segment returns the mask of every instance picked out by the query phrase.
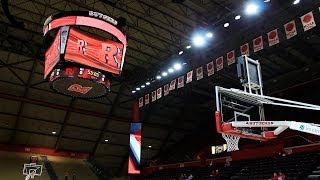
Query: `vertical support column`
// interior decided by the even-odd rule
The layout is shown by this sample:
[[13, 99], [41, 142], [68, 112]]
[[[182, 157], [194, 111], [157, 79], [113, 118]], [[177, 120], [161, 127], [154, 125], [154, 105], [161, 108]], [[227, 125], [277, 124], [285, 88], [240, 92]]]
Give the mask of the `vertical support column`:
[[130, 179], [133, 180], [138, 179], [138, 175], [140, 174], [140, 170], [141, 150], [142, 130], [142, 125], [140, 122], [140, 111], [138, 102], [137, 101], [133, 103], [132, 112], [132, 120], [130, 128], [130, 139], [129, 150], [128, 169], [128, 174], [130, 174]]

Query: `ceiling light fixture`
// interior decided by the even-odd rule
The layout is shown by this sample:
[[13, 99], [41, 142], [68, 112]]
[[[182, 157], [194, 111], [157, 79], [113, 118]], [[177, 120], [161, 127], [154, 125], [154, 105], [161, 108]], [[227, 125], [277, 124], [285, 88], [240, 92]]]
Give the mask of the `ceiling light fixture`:
[[176, 70], [180, 70], [182, 67], [183, 66], [179, 63], [175, 63], [177, 64], [174, 64], [174, 69]]
[[158, 79], [161, 79], [161, 77], [162, 76], [158, 75], [157, 74], [156, 79], [160, 80]]
[[213, 34], [211, 32], [207, 32], [209, 33], [206, 33], [206, 37], [211, 38], [213, 37]]
[[106, 139], [103, 141], [107, 142], [110, 140]]
[[169, 73], [173, 73], [174, 71], [174, 69], [170, 68], [168, 70]]
[[162, 72], [162, 76], [164, 76], [164, 77], [168, 75], [168, 73], [166, 72]]
[[132, 92], [133, 94], [137, 92], [133, 90]]
[[249, 4], [247, 5], [245, 10], [246, 14], [251, 15], [258, 13], [258, 9], [259, 9], [258, 5], [254, 4]]
[[224, 24], [225, 29], [226, 28], [229, 27], [230, 24], [228, 22]]
[[295, 5], [299, 3], [301, 1], [299, 0], [294, 0], [293, 4]]
[[205, 43], [205, 39], [201, 36], [198, 35], [194, 37], [193, 40], [193, 44], [198, 47], [202, 47]]
[[189, 45], [185, 47], [187, 48], [185, 49], [189, 49], [193, 46]]
[[141, 85], [141, 88], [145, 88], [145, 85]]
[[239, 20], [241, 17], [242, 16], [239, 15], [235, 16], [235, 20]]
[[52, 134], [55, 135], [56, 133], [56, 131], [52, 131]]
[[183, 53], [183, 51], [181, 51], [180, 50], [179, 55], [182, 55]]
[[137, 87], [136, 90], [139, 91], [140, 89], [141, 88]]
[[150, 86], [150, 82], [146, 82], [147, 87], [149, 84]]
[[151, 144], [150, 146], [149, 144], [148, 148], [152, 148]]

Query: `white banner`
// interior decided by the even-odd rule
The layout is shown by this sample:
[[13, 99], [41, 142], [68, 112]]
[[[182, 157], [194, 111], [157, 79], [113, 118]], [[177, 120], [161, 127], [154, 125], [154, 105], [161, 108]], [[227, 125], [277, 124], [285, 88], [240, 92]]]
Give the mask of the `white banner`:
[[272, 46], [279, 43], [279, 41], [278, 30], [276, 29], [273, 30], [267, 33], [268, 38], [269, 46]]
[[223, 56], [221, 56], [217, 58], [216, 61], [216, 65], [217, 71], [219, 71], [223, 69]]
[[235, 63], [235, 51], [233, 50], [227, 53], [227, 64], [230, 65], [234, 63]]
[[187, 75], [186, 83], [188, 83], [192, 82], [193, 72], [193, 70], [192, 70], [188, 72]]
[[284, 25], [285, 32], [286, 34], [286, 38], [289, 39], [297, 35], [297, 31], [295, 21], [293, 20], [289, 22]]
[[178, 89], [184, 87], [184, 76], [182, 76], [178, 78], [178, 83], [177, 87]]
[[300, 17], [300, 19], [302, 23], [304, 31], [307, 31], [315, 27], [316, 27], [316, 25], [312, 11]]
[[260, 50], [264, 49], [262, 36], [260, 36], [256, 38], [253, 40], [253, 51], [256, 52], [260, 51]]
[[146, 94], [145, 97], [145, 105], [149, 104], [149, 94]]
[[208, 76], [210, 76], [214, 74], [214, 66], [212, 60], [211, 62], [207, 64], [207, 72]]
[[249, 45], [250, 44], [247, 43], [243, 44], [241, 47], [240, 45], [240, 49], [241, 55], [245, 55], [249, 56]]
[[198, 68], [197, 67], [196, 72], [197, 80], [199, 80], [203, 78], [203, 70], [202, 66]]

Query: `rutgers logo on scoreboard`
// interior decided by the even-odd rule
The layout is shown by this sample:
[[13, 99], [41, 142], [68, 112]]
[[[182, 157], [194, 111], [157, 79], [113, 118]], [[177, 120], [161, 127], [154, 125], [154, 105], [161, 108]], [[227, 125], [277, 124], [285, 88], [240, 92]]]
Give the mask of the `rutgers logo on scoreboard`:
[[91, 87], [83, 87], [82, 85], [76, 84], [72, 84], [68, 89], [68, 91], [72, 91], [77, 92], [82, 94], [86, 94], [93, 88]]

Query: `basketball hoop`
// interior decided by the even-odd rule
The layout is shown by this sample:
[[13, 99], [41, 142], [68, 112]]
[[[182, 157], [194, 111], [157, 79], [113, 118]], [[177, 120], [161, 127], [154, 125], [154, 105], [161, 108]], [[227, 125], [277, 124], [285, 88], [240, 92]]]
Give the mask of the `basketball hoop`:
[[24, 176], [25, 174], [25, 180], [34, 179], [35, 176], [41, 176], [42, 172], [42, 165], [39, 165], [35, 163], [31, 163], [29, 164], [24, 164], [23, 173]]
[[227, 134], [223, 133], [222, 136], [226, 141], [227, 143], [227, 151], [229, 152], [239, 150], [238, 144], [240, 137], [241, 136], [230, 135], [232, 134]]

